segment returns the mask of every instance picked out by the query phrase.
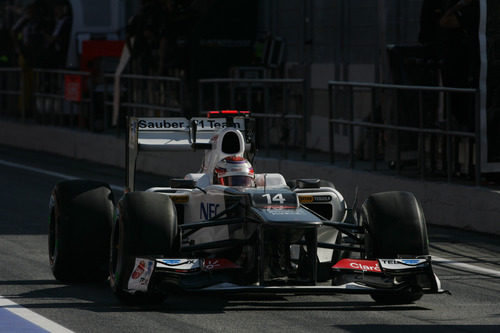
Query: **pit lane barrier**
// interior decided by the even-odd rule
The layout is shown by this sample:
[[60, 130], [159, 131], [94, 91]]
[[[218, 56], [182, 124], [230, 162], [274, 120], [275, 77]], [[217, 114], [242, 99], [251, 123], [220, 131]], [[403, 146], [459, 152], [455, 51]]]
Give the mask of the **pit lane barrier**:
[[135, 74], [123, 74], [119, 76], [112, 74], [105, 74], [102, 88], [105, 112], [106, 115], [111, 115], [111, 126], [116, 126], [119, 133], [125, 130], [126, 126], [126, 116], [145, 117], [181, 117], [185, 115], [183, 106], [185, 93], [185, 89], [183, 79], [176, 77], [139, 75]]
[[[402, 157], [403, 149], [414, 150], [419, 177], [423, 181], [430, 170], [440, 169], [446, 176], [447, 182], [451, 183], [454, 175], [464, 169], [472, 175], [476, 186], [480, 186], [481, 174], [481, 140], [479, 94], [479, 89], [381, 84], [356, 82], [328, 81], [329, 107], [329, 138], [330, 160], [332, 164], [336, 164], [336, 137], [343, 132], [347, 135], [348, 153], [347, 152], [348, 167], [353, 168], [360, 153], [356, 151], [356, 142], [360, 136], [356, 134], [356, 128], [364, 128], [369, 130], [371, 171], [376, 171], [379, 165], [378, 146], [384, 139], [386, 153], [390, 143], [395, 149], [393, 166], [401, 176], [404, 163]], [[473, 110], [475, 123], [471, 129], [459, 129], [452, 116], [452, 98], [459, 95], [470, 96], [469, 100]], [[360, 116], [359, 111], [364, 106], [357, 106], [355, 95], [367, 93], [370, 100], [369, 109]], [[385, 139], [392, 135], [392, 143]], [[403, 108], [401, 99], [406, 102]], [[463, 166], [457, 166], [460, 162]]]
[[[475, 184], [479, 185], [481, 173], [480, 162], [479, 135], [478, 120], [475, 132], [452, 130], [450, 111], [451, 93], [464, 93], [473, 95], [476, 100], [475, 117], [479, 116], [477, 90], [466, 89], [329, 81], [328, 87], [329, 97], [329, 155], [331, 164], [339, 164], [339, 132], [347, 131], [341, 146], [348, 146], [347, 163], [348, 168], [354, 168], [358, 154], [356, 146], [359, 136], [354, 128], [364, 128], [369, 130], [371, 148], [369, 157], [361, 163], [363, 169], [371, 165], [371, 171], [378, 171], [380, 159], [377, 152], [381, 133], [392, 133], [393, 140], [383, 148], [385, 153], [392, 147], [396, 152], [393, 160], [397, 175], [403, 174], [405, 138], [409, 134], [416, 134], [418, 138], [413, 147], [417, 169], [414, 173], [424, 180], [428, 163], [441, 164], [430, 168], [439, 169], [448, 182], [452, 182], [457, 167], [445, 161], [455, 161], [458, 157], [472, 176]], [[186, 115], [182, 106], [185, 97], [184, 84], [180, 78], [124, 74], [118, 78], [112, 74], [105, 74], [102, 81], [92, 79], [87, 72], [40, 69], [0, 68], [0, 115], [5, 118], [72, 128], [81, 128], [96, 132], [109, 130], [115, 126], [119, 136], [125, 128], [125, 116], [179, 116]], [[276, 149], [283, 159], [300, 156], [303, 160], [315, 152], [313, 147], [307, 147], [308, 117], [306, 108], [308, 97], [304, 79], [230, 79], [203, 79], [199, 81], [198, 97], [199, 113], [203, 114], [208, 110], [226, 108], [250, 110], [259, 123], [257, 127], [257, 145], [266, 157], [277, 156]], [[404, 124], [398, 117], [402, 112], [393, 112], [394, 120], [390, 116], [376, 122], [375, 110], [381, 105], [393, 103], [396, 110], [401, 110], [400, 95], [413, 93], [412, 101], [418, 106], [416, 124]], [[428, 100], [429, 94], [442, 95], [444, 103], [441, 127], [430, 127], [424, 117], [424, 100]], [[359, 119], [355, 100], [364, 100], [354, 96], [367, 90], [371, 96], [371, 107], [364, 119]], [[429, 143], [442, 150], [437, 157], [429, 157]], [[113, 117], [118, 118], [118, 127], [111, 124]], [[118, 104], [121, 111], [116, 115]], [[387, 99], [388, 92], [393, 95]]]
[[[124, 74], [117, 78], [113, 74], [93, 75], [89, 72], [53, 69], [7, 68], [0, 68], [0, 117], [25, 122], [47, 125], [82, 129], [94, 132], [100, 132], [116, 128], [120, 132], [124, 132], [126, 126], [125, 119], [126, 115], [137, 116], [158, 116], [162, 117], [183, 116], [182, 102], [184, 97], [184, 85], [181, 78], [173, 77], [164, 77]], [[116, 115], [118, 126], [113, 122], [114, 112], [118, 107], [121, 111]], [[118, 97], [117, 101], [114, 96]]]
[[22, 95], [25, 90], [24, 87], [23, 72], [21, 68], [17, 67], [15, 68], [0, 68], [0, 116], [5, 119], [19, 119], [24, 120], [26, 116], [26, 106]]

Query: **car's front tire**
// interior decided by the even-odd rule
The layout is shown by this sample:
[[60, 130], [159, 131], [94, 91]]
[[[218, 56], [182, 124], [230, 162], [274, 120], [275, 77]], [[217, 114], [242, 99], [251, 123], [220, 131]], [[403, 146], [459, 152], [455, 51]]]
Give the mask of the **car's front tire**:
[[[395, 191], [372, 194], [361, 206], [361, 223], [366, 227], [365, 240], [365, 255], [366, 259], [387, 258], [396, 258], [400, 255], [420, 256], [429, 254], [429, 245], [425, 219], [421, 205], [412, 193]], [[420, 299], [423, 295], [421, 290], [416, 289], [393, 295], [380, 294], [371, 296], [376, 302], [387, 304], [408, 304]]]
[[129, 280], [135, 267], [136, 258], [153, 256], [168, 256], [174, 254], [177, 234], [177, 217], [175, 207], [171, 199], [166, 195], [148, 192], [133, 192], [125, 194], [118, 204], [118, 217], [113, 226], [111, 239], [110, 270], [110, 284], [113, 291], [119, 300], [125, 303], [140, 304], [152, 304], [161, 303], [165, 297], [164, 293], [149, 288], [144, 292], [137, 292], [129, 293], [128, 288]]

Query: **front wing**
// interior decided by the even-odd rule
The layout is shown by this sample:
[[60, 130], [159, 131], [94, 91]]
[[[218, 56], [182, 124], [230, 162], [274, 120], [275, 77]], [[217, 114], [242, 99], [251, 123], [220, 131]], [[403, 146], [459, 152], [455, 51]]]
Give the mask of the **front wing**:
[[356, 294], [397, 294], [417, 290], [426, 294], [447, 292], [441, 288], [441, 284], [437, 276], [433, 273], [431, 258], [428, 256], [424, 258], [406, 258], [369, 260], [351, 259], [343, 259], [336, 263], [331, 265], [330, 280], [331, 286], [325, 282], [303, 285], [286, 282], [277, 285], [239, 284], [234, 282], [234, 275], [242, 268], [227, 259], [219, 258], [204, 259], [182, 258], [136, 258], [136, 264], [129, 279], [127, 292], [131, 293], [152, 291], [167, 293], [173, 290], [178, 290], [186, 292], [223, 293], [298, 294], [318, 295], [339, 293]]

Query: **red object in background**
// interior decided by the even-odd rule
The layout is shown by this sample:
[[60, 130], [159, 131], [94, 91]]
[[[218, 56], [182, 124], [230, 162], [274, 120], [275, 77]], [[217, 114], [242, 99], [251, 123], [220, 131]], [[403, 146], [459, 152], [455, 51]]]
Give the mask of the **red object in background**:
[[89, 66], [89, 62], [96, 59], [103, 57], [114, 57], [118, 58], [121, 56], [125, 41], [119, 40], [87, 40], [82, 42], [82, 51], [80, 64], [83, 71], [91, 72], [91, 66]]
[[250, 111], [229, 110], [222, 110], [220, 111], [208, 111], [207, 116], [209, 118], [220, 118], [225, 116], [226, 115], [238, 116], [241, 115], [243, 116], [250, 115]]
[[66, 101], [80, 102], [82, 98], [82, 76], [78, 75], [66, 74], [64, 78], [64, 97]]

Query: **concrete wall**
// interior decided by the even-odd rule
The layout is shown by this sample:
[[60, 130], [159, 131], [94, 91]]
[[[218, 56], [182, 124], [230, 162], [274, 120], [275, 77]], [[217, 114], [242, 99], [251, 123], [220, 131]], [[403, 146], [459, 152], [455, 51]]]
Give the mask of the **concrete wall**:
[[[472, 230], [500, 235], [500, 192], [487, 189], [442, 183], [417, 181], [374, 173], [340, 168], [328, 164], [293, 161], [270, 158], [256, 158], [254, 165], [256, 172], [281, 172], [287, 179], [302, 178], [320, 178], [332, 181], [345, 197], [348, 203], [352, 203], [356, 186], [360, 187], [358, 197], [360, 205], [371, 193], [385, 191], [400, 190], [413, 192], [422, 204], [428, 222], [434, 224]], [[91, 133], [61, 128], [22, 124], [0, 120], [0, 144], [54, 153], [78, 159], [83, 159], [120, 167], [124, 167], [124, 139], [109, 135]], [[203, 152], [184, 153], [147, 153], [138, 161], [138, 168], [143, 171], [172, 176], [182, 176], [186, 173], [199, 170]]]

